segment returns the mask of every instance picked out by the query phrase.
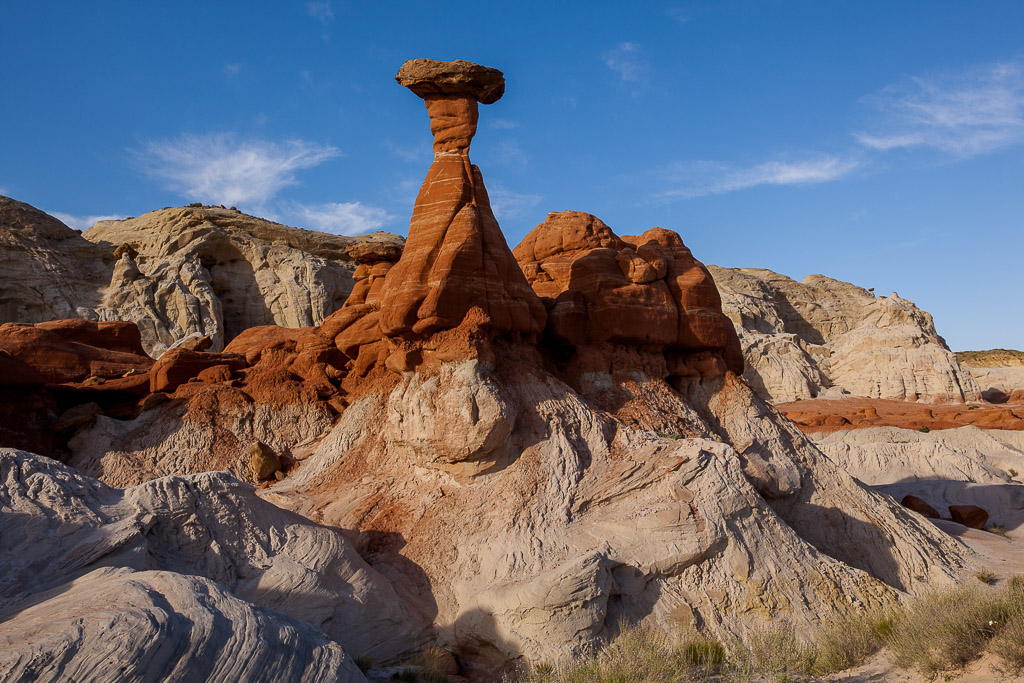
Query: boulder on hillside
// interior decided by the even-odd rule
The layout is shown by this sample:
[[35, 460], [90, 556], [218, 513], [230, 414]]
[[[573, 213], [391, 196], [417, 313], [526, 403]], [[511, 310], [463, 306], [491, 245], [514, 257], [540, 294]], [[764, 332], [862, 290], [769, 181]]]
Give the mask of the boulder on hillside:
[[948, 507], [952, 521], [971, 528], [980, 529], [984, 529], [989, 517], [988, 512], [979, 506], [973, 505], [950, 505]]
[[905, 495], [899, 504], [928, 518], [935, 519], [939, 518], [938, 512], [924, 500], [916, 496], [910, 495]]
[[192, 351], [185, 349], [172, 349], [160, 357], [151, 370], [149, 378], [149, 391], [153, 393], [159, 392], [172, 393], [181, 385], [199, 376], [202, 371], [215, 366], [225, 365], [233, 372], [244, 369], [247, 365], [245, 357], [241, 354], [229, 353], [213, 353]]

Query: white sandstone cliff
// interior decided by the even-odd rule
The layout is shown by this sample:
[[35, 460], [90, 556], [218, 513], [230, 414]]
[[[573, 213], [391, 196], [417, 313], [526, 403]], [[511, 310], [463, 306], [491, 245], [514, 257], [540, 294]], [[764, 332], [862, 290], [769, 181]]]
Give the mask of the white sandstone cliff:
[[712, 266], [708, 266], [722, 295], [723, 312], [733, 320], [740, 338], [746, 362], [744, 378], [761, 396], [780, 403], [816, 397], [828, 391], [872, 398], [933, 402], [980, 400], [982, 391], [972, 373], [960, 365], [936, 331], [931, 316], [900, 296], [880, 297], [855, 285], [814, 274], [799, 282], [765, 269], [731, 269]]

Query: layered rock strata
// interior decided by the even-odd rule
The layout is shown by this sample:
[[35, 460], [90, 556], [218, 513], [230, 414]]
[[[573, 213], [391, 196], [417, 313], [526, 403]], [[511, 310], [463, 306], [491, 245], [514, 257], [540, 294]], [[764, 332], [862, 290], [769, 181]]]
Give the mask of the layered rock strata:
[[980, 400], [982, 391], [972, 374], [957, 361], [935, 329], [931, 316], [895, 293], [890, 297], [878, 297], [861, 287], [815, 274], [799, 282], [765, 269], [731, 269], [708, 266], [722, 295], [723, 311], [734, 322], [742, 344], [746, 365], [743, 377], [761, 396], [780, 403], [823, 396], [836, 397], [847, 393], [861, 397], [928, 402], [959, 402]]
[[353, 654], [387, 660], [416, 650], [425, 639], [424, 623], [405, 609], [386, 580], [366, 564], [342, 535], [259, 500], [250, 488], [222, 472], [159, 479], [127, 490], [116, 490], [49, 459], [9, 449], [0, 449], [0, 509], [4, 510], [0, 538], [6, 551], [0, 561], [0, 670], [15, 677], [31, 671], [42, 680], [66, 680], [75, 671], [88, 678], [96, 667], [124, 667], [125, 680], [193, 680], [222, 675], [233, 680], [265, 680], [278, 674], [290, 680], [364, 680], [352, 660]]
[[493, 214], [479, 169], [470, 163], [468, 151], [477, 126], [478, 102], [491, 103], [501, 97], [505, 86], [502, 72], [464, 62], [441, 63], [431, 60], [415, 60], [405, 63], [395, 79], [424, 99], [433, 137], [434, 159], [416, 201], [403, 256], [388, 273], [380, 306], [380, 329], [386, 336], [416, 340], [459, 325], [471, 308], [477, 307], [487, 315], [494, 332], [536, 335], [544, 326], [544, 311], [513, 258]]
[[0, 328], [0, 405], [0, 446], [15, 447], [63, 458], [86, 473], [117, 486], [129, 486], [162, 476], [224, 469], [246, 480], [252, 477], [246, 451], [254, 442], [263, 442], [284, 458], [285, 471], [304, 455], [303, 446], [328, 431], [344, 407], [340, 387], [347, 361], [316, 329], [252, 328], [234, 341], [225, 354], [174, 349], [155, 362], [144, 352], [138, 328], [130, 322], [94, 322], [75, 319], [35, 324], [7, 323]]
[[90, 318], [102, 299], [102, 289], [110, 282], [109, 273], [113, 265], [113, 256], [102, 247], [93, 244], [55, 218], [27, 204], [0, 195], [0, 271], [3, 275], [0, 285], [0, 323], [15, 322], [33, 323], [77, 317]]
[[822, 432], [887, 426], [923, 430], [947, 429], [970, 425], [986, 429], [1013, 430], [1024, 430], [1024, 403], [992, 404], [925, 404], [888, 400], [846, 397], [839, 399], [821, 398], [777, 405], [778, 410], [805, 432]]
[[221, 207], [197, 206], [164, 209], [121, 221], [100, 221], [83, 235], [28, 204], [0, 196], [0, 265], [5, 276], [0, 285], [0, 322], [36, 323], [75, 317], [90, 320], [136, 322], [141, 332], [144, 349], [155, 357], [190, 336], [208, 337], [215, 352], [249, 327], [271, 324], [292, 328], [318, 325], [345, 301], [353, 286], [352, 274], [359, 265], [398, 259], [403, 239], [385, 232], [351, 238], [292, 228]]

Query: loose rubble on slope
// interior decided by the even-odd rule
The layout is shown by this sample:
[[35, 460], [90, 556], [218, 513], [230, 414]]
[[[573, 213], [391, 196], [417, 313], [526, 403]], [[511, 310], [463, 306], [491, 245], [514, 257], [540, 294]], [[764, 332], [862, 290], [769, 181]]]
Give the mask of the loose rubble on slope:
[[[511, 251], [494, 217], [480, 171], [468, 158], [480, 107], [497, 101], [505, 90], [502, 72], [466, 62], [412, 60], [396, 78], [426, 102], [435, 157], [416, 201], [405, 249], [346, 243], [330, 253], [357, 262], [349, 297], [309, 295], [334, 267], [315, 260], [318, 238], [287, 244], [321, 272], [291, 288], [292, 255], [267, 256], [281, 245], [240, 247], [227, 209], [171, 210], [92, 228], [89, 238], [118, 249], [118, 286], [105, 290], [103, 304], [139, 323], [26, 321], [0, 326], [0, 381], [22, 404], [16, 423], [0, 422], [0, 446], [32, 445], [37, 424], [64, 424], [44, 445], [72, 467], [24, 451], [0, 450], [1, 542], [8, 550], [0, 582], [0, 671], [58, 673], [59, 654], [81, 672], [113, 657], [134, 675], [173, 659], [167, 647], [206, 660], [206, 640], [227, 639], [217, 664], [183, 661], [170, 678], [215, 674], [247, 681], [263, 677], [254, 667], [275, 657], [274, 677], [363, 679], [352, 657], [394, 662], [428, 646], [443, 646], [471, 679], [494, 680], [527, 661], [562, 663], [614, 634], [623, 620], [672, 629], [695, 627], [721, 637], [783, 618], [803, 627], [954, 582], [978, 566], [975, 554], [924, 518], [856, 479], [742, 380], [741, 341], [709, 271], [670, 229], [620, 237], [598, 218], [581, 212], [552, 213]], [[167, 281], [216, 313], [215, 299], [233, 312], [214, 315], [216, 325], [174, 322], [150, 304]], [[250, 248], [272, 263], [279, 300], [258, 289], [267, 308], [252, 312], [240, 303], [256, 291], [244, 277]], [[863, 321], [910, 320], [924, 331], [931, 319], [900, 299], [858, 314]], [[198, 334], [153, 362], [142, 346], [182, 336], [192, 324]], [[831, 339], [850, 334], [805, 314], [800, 319]], [[130, 632], [140, 645], [130, 655], [117, 646]], [[183, 618], [203, 623], [203, 629], [179, 629]], [[1006, 484], [988, 464], [976, 470]], [[914, 376], [924, 394], [938, 385]]]

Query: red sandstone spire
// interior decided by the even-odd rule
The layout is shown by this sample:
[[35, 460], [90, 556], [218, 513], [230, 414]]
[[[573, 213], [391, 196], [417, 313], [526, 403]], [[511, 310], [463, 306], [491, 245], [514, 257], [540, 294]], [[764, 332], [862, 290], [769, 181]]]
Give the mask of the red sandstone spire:
[[438, 331], [458, 326], [472, 307], [479, 307], [489, 316], [493, 331], [535, 335], [545, 327], [545, 310], [515, 261], [493, 214], [479, 169], [470, 163], [468, 150], [476, 129], [479, 103], [494, 103], [505, 92], [502, 72], [463, 61], [445, 62], [422, 59], [405, 62], [395, 79], [425, 100], [434, 139], [434, 161], [417, 197], [403, 256], [388, 273], [382, 293], [379, 328], [387, 336], [410, 339], [426, 337]]

